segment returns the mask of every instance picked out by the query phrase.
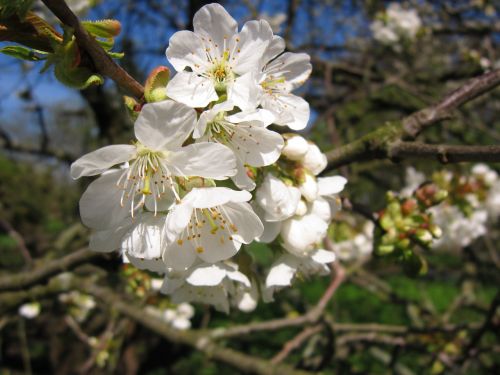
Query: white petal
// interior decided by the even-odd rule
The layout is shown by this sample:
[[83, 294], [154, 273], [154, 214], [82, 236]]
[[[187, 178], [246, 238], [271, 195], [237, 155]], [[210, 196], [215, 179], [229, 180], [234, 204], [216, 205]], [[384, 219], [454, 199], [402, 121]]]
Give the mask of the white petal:
[[217, 100], [218, 96], [211, 80], [191, 72], [179, 72], [168, 82], [166, 90], [168, 97], [179, 102], [194, 108], [202, 108], [206, 106], [211, 102]]
[[328, 228], [328, 224], [320, 218], [314, 215], [310, 214], [297, 218], [292, 218], [284, 222], [282, 227], [281, 234], [284, 242], [283, 245], [291, 253], [303, 256], [314, 249], [317, 244], [322, 241], [326, 234]]
[[311, 203], [309, 209], [309, 213], [315, 215], [327, 223], [329, 223], [331, 219], [332, 215], [332, 211], [329, 202], [321, 198], [318, 198]]
[[245, 163], [256, 167], [260, 167], [272, 164], [278, 159], [281, 153], [284, 143], [283, 137], [278, 133], [270, 130], [264, 127], [258, 126], [259, 122], [245, 122], [237, 125], [237, 133], [235, 137], [233, 137], [233, 144], [240, 150], [236, 150], [244, 162]]
[[267, 126], [273, 123], [275, 119], [275, 115], [271, 111], [264, 109], [254, 109], [252, 110], [243, 111], [226, 117], [226, 121], [227, 120], [232, 123], [238, 123], [250, 121], [257, 121], [262, 122], [263, 126]]
[[237, 165], [237, 173], [231, 177], [232, 180], [239, 189], [251, 191], [256, 187], [255, 181], [248, 176], [246, 167], [240, 157], [236, 157]]
[[[145, 206], [148, 211], [155, 212], [155, 209], [157, 212], [164, 211], [168, 211], [172, 206], [175, 202], [176, 197], [174, 195], [173, 191], [167, 188], [164, 193], [162, 193], [161, 197], [155, 199], [152, 195], [147, 195], [145, 202]], [[156, 208], [155, 205], [155, 201], [156, 200]]]
[[168, 60], [178, 72], [182, 72], [186, 67], [190, 67], [193, 71], [197, 72], [199, 69], [204, 70], [208, 63], [206, 56], [205, 48], [202, 41], [199, 36], [190, 31], [184, 30], [183, 31], [179, 31], [173, 34], [169, 41], [169, 45], [166, 51], [166, 55]]
[[232, 270], [227, 272], [227, 277], [233, 281], [234, 281], [241, 284], [246, 287], [250, 289], [251, 285], [250, 281], [247, 276], [240, 272], [236, 270]]
[[189, 284], [196, 286], [215, 286], [220, 284], [227, 274], [228, 271], [216, 264], [211, 265], [204, 265], [200, 266], [193, 270], [186, 280]]
[[124, 236], [122, 244], [122, 249], [135, 258], [153, 259], [162, 258], [162, 253], [166, 245], [163, 235], [163, 228], [165, 224], [165, 218], [162, 214], [155, 217], [152, 213], [144, 213], [134, 227]]
[[282, 222], [278, 221], [274, 222], [263, 222], [264, 226], [264, 230], [261, 236], [257, 239], [259, 242], [268, 243], [274, 241], [279, 234], [281, 230], [282, 226]]
[[[276, 103], [280, 109], [280, 116], [275, 122], [279, 125], [285, 125], [294, 130], [302, 130], [306, 127], [309, 120], [310, 110], [308, 102], [302, 98], [298, 96], [290, 94], [286, 95], [279, 95], [276, 101], [279, 103]], [[292, 119], [293, 120], [289, 120], [285, 115], [291, 115]], [[264, 107], [268, 109], [273, 109], [271, 108]]]
[[325, 154], [321, 152], [317, 145], [313, 144], [309, 144], [309, 148], [303, 160], [303, 166], [315, 175], [317, 175], [323, 171], [326, 167], [328, 162]]
[[261, 186], [257, 189], [256, 196], [256, 201], [265, 212], [265, 216], [264, 217], [266, 221], [279, 221], [284, 220], [292, 216], [295, 212], [299, 203], [301, 195], [300, 190], [294, 187], [287, 186], [284, 182], [277, 178], [272, 173], [268, 173], [265, 178]]
[[[185, 284], [185, 280], [182, 278], [172, 278], [168, 276], [165, 276], [161, 289], [161, 293], [169, 295], [173, 293], [183, 285]], [[167, 274], [170, 275], [170, 272]]]
[[136, 138], [145, 146], [153, 150], [162, 150], [166, 148], [173, 150], [181, 146], [184, 141], [194, 128], [197, 119], [196, 112], [192, 109], [182, 104], [169, 100], [144, 105], [134, 126]]
[[243, 110], [252, 110], [256, 108], [262, 94], [262, 91], [259, 86], [256, 80], [255, 76], [253, 72], [248, 72], [241, 76], [236, 79], [233, 84], [228, 87], [228, 98], [238, 107]]
[[213, 232], [210, 225], [204, 225], [199, 232], [201, 235], [199, 242], [202, 249], [198, 253], [198, 257], [207, 263], [214, 263], [232, 258], [237, 253], [241, 246], [241, 242], [229, 239], [229, 232], [220, 230]]
[[219, 57], [222, 55], [224, 46], [224, 40], [229, 41], [238, 30], [238, 24], [221, 5], [214, 3], [203, 7], [194, 15], [193, 24], [194, 32], [199, 35], [204, 37], [208, 41], [209, 37], [212, 41], [210, 48], [217, 48]]
[[269, 44], [261, 60], [261, 66], [265, 65], [271, 60], [275, 57], [277, 56], [285, 50], [285, 43], [284, 39], [277, 35], [274, 35], [272, 40]]
[[237, 229], [238, 231], [232, 236], [239, 241], [247, 244], [251, 242], [256, 238], [262, 235], [264, 228], [262, 223], [249, 204], [245, 202], [239, 203], [227, 203], [223, 208], [228, 218]]
[[306, 139], [299, 135], [294, 135], [287, 138], [285, 145], [282, 151], [283, 155], [292, 160], [299, 161], [303, 158], [309, 149], [309, 145]]
[[312, 70], [312, 66], [310, 62], [310, 55], [303, 53], [296, 53], [286, 52], [278, 57], [273, 61], [269, 65], [266, 69], [277, 67], [278, 71], [277, 75], [281, 74], [285, 79], [287, 84], [291, 84], [293, 90], [294, 89], [302, 85], [310, 75]]
[[283, 262], [283, 257], [281, 257], [271, 268], [266, 278], [266, 288], [277, 286], [282, 287], [291, 285], [291, 282], [297, 270], [297, 265], [287, 263]]
[[217, 143], [203, 142], [201, 143], [191, 144], [178, 150], [177, 152], [168, 154], [166, 161], [171, 171], [174, 175], [186, 177], [189, 176], [197, 176], [219, 180], [225, 179], [236, 174], [236, 159], [232, 151], [227, 147]]
[[90, 237], [89, 248], [94, 251], [101, 252], [110, 252], [121, 248], [122, 240], [124, 234], [128, 231], [130, 226], [132, 222], [131, 220], [125, 220], [120, 226], [116, 227], [106, 230], [93, 232]]
[[337, 194], [341, 192], [344, 188], [346, 183], [347, 183], [347, 179], [342, 176], [332, 176], [319, 178], [318, 179], [319, 194], [322, 196], [327, 196]]
[[193, 211], [192, 199], [194, 195], [187, 194], [180, 203], [176, 204], [171, 210], [167, 216], [165, 224], [165, 234], [170, 241], [175, 241], [180, 233], [185, 229], [189, 222], [191, 218]]
[[299, 186], [302, 195], [306, 200], [310, 202], [315, 200], [318, 196], [318, 184], [315, 177], [311, 175], [312, 174], [306, 172], [304, 175], [304, 179]]
[[193, 138], [197, 139], [203, 136], [205, 132], [207, 124], [211, 122], [220, 112], [224, 112], [229, 111], [234, 108], [234, 104], [230, 101], [226, 100], [224, 102], [217, 104], [211, 109], [205, 111], [201, 114], [193, 133]]
[[179, 243], [175, 240], [166, 247], [163, 256], [163, 260], [167, 267], [171, 268], [175, 270], [184, 270], [192, 266], [195, 261], [197, 257], [196, 252], [193, 245], [190, 241], [185, 240]]
[[136, 267], [142, 270], [147, 270], [158, 273], [162, 274], [168, 271], [164, 263], [161, 259], [148, 259], [136, 258], [130, 255], [126, 255], [130, 262], [132, 264]]
[[336, 258], [336, 256], [334, 252], [325, 250], [323, 249], [319, 249], [312, 253], [311, 256], [312, 260], [316, 261], [315, 262], [324, 264], [334, 262]]
[[208, 187], [206, 188], [195, 188], [189, 193], [188, 193], [184, 199], [191, 195], [193, 196], [193, 207], [198, 208], [208, 208], [225, 204], [229, 202], [245, 202], [250, 200], [252, 196], [248, 191], [238, 191], [223, 187]]
[[105, 171], [115, 165], [123, 163], [133, 159], [137, 148], [133, 145], [110, 145], [91, 152], [81, 157], [72, 164], [70, 173], [72, 178], [75, 179], [85, 176], [91, 176], [99, 174]]
[[258, 65], [259, 61], [273, 38], [273, 33], [271, 28], [267, 21], [263, 20], [253, 20], [245, 23], [241, 31], [238, 35], [239, 41], [237, 45], [240, 51], [233, 56], [235, 59], [233, 65], [235, 74], [242, 75], [255, 69]]
[[79, 203], [81, 219], [84, 225], [91, 228], [99, 230], [103, 230], [117, 226], [130, 214], [130, 209], [120, 206], [120, 202], [122, 191], [116, 185], [118, 179], [123, 171], [117, 170], [101, 176], [90, 184], [82, 196]]

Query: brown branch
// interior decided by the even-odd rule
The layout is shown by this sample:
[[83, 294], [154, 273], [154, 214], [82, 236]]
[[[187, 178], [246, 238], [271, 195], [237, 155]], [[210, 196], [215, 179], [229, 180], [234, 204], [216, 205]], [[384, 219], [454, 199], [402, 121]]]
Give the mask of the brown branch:
[[215, 339], [235, 337], [261, 331], [276, 331], [285, 328], [297, 327], [309, 324], [314, 324], [318, 322], [323, 314], [328, 303], [345, 278], [345, 271], [340, 264], [335, 263], [333, 267], [332, 278], [330, 284], [316, 305], [305, 314], [294, 318], [285, 318], [277, 319], [261, 322], [252, 323], [228, 328], [223, 328], [215, 330], [209, 333], [208, 337]]
[[387, 152], [388, 158], [393, 159], [411, 158], [428, 159], [433, 159], [443, 163], [474, 162], [478, 161], [491, 162], [500, 162], [500, 146], [495, 145], [481, 146], [459, 145], [434, 145], [415, 142], [405, 142], [397, 141], [389, 146]]
[[422, 110], [415, 113], [403, 120], [403, 126], [405, 138], [413, 139], [423, 130], [427, 127], [452, 116], [452, 112], [462, 105], [491, 90], [500, 84], [500, 68], [469, 80], [462, 86], [448, 94], [439, 102], [433, 106]]
[[91, 35], [87, 32], [78, 19], [63, 0], [42, 0], [45, 5], [60, 19], [62, 23], [70, 27], [74, 30], [74, 34], [78, 44], [91, 58], [98, 72], [110, 78], [126, 91], [140, 99], [144, 93], [144, 89], [142, 85], [133, 78], [110, 57]]
[[[327, 153], [328, 165], [326, 171], [354, 162], [388, 158], [391, 154], [389, 149], [391, 145], [396, 145], [402, 140], [413, 140], [426, 128], [438, 122], [452, 117], [453, 113], [458, 107], [491, 90], [500, 85], [500, 68], [469, 80], [462, 86], [445, 96], [441, 101], [430, 107], [421, 110], [400, 121], [389, 122], [370, 133], [352, 142]], [[489, 161], [491, 157], [483, 154], [473, 161], [481, 160]]]
[[71, 270], [82, 264], [103, 256], [103, 254], [85, 249], [81, 249], [79, 250], [59, 259], [50, 261], [41, 261], [46, 264], [41, 265], [30, 271], [22, 272], [17, 274], [2, 276], [0, 279], [0, 292], [22, 290], [43, 282], [48, 279], [57, 274]]
[[24, 259], [27, 266], [31, 266], [33, 262], [29, 249], [27, 247], [24, 239], [19, 232], [16, 231], [9, 222], [1, 218], [0, 219], [0, 228], [3, 228], [10, 237], [15, 240], [18, 246], [20, 252]]
[[281, 364], [279, 365], [272, 365], [269, 361], [252, 356], [230, 349], [221, 347], [213, 343], [204, 333], [192, 331], [182, 331], [176, 330], [170, 327], [162, 320], [137, 307], [125, 300], [123, 296], [119, 295], [111, 290], [89, 284], [80, 286], [82, 291], [91, 294], [103, 302], [105, 306], [112, 308], [172, 342], [188, 346], [201, 352], [210, 358], [224, 363], [246, 373], [253, 373], [263, 375], [276, 375], [280, 374], [301, 375], [307, 375], [312, 373], [306, 371], [296, 370], [289, 366]]
[[305, 341], [312, 336], [320, 332], [324, 329], [323, 325], [319, 324], [319, 325], [303, 328], [305, 329], [302, 331], [291, 340], [285, 343], [281, 351], [274, 356], [271, 360], [271, 363], [276, 364], [283, 362], [293, 350], [298, 349], [303, 343]]

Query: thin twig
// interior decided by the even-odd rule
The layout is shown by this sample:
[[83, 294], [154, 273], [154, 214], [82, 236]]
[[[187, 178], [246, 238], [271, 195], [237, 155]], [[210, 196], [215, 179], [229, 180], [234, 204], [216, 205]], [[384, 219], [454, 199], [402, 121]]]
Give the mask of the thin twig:
[[15, 240], [18, 246], [20, 252], [24, 259], [27, 266], [31, 266], [33, 262], [30, 252], [26, 245], [25, 241], [21, 234], [15, 230], [9, 222], [1, 218], [0, 219], [0, 227], [4, 229], [7, 234], [13, 239]]
[[285, 343], [281, 351], [274, 356], [271, 360], [271, 363], [276, 364], [283, 362], [293, 350], [297, 349], [308, 339], [312, 336], [322, 331], [325, 327], [321, 324], [317, 324], [319, 325], [309, 327], [305, 327], [303, 331], [302, 331], [291, 340]]
[[103, 256], [103, 254], [85, 249], [80, 249], [60, 259], [50, 261], [28, 272], [28, 271], [6, 276], [0, 277], [0, 292], [21, 290], [43, 282], [48, 279], [57, 274], [71, 270], [82, 264]]

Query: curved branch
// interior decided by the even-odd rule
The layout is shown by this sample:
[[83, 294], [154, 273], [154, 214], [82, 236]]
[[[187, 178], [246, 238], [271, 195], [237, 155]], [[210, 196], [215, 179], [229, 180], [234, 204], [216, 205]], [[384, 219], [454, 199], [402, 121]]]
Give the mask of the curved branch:
[[30, 271], [23, 272], [13, 275], [4, 276], [0, 278], [0, 292], [21, 290], [35, 285], [41, 283], [55, 275], [73, 269], [82, 264], [103, 256], [103, 254], [85, 249], [81, 249], [60, 259], [49, 261], [45, 265], [37, 267]]
[[63, 0], [42, 0], [45, 5], [60, 19], [62, 23], [73, 28], [75, 37], [79, 46], [89, 54], [98, 72], [108, 77], [114, 81], [125, 90], [138, 98], [142, 98], [144, 91], [143, 86], [133, 78], [110, 57], [96, 41], [85, 29], [75, 15]]
[[483, 146], [455, 145], [434, 145], [415, 142], [400, 142], [398, 141], [390, 145], [388, 149], [388, 157], [391, 159], [410, 158], [433, 159], [437, 160], [442, 163], [477, 162], [477, 161], [492, 162], [500, 162], [500, 146], [495, 145]]
[[[414, 113], [401, 121], [389, 122], [359, 139], [326, 153], [328, 161], [327, 171], [357, 161], [388, 158], [391, 154], [390, 148], [402, 140], [413, 140], [426, 128], [438, 122], [452, 117], [453, 113], [458, 107], [491, 90], [500, 85], [500, 68], [467, 81], [464, 85], [448, 94], [440, 101], [434, 105]], [[488, 156], [483, 152], [481, 158], [473, 159], [473, 161], [482, 160], [489, 161], [497, 156]]]
[[121, 296], [109, 289], [91, 285], [81, 285], [82, 292], [89, 293], [104, 302], [106, 306], [112, 307], [121, 313], [168, 340], [176, 343], [185, 345], [200, 351], [212, 359], [225, 363], [245, 373], [253, 373], [263, 375], [277, 375], [281, 374], [300, 375], [310, 375], [310, 372], [303, 371], [294, 369], [287, 365], [273, 365], [269, 361], [245, 354], [231, 349], [225, 348], [215, 344], [202, 333], [193, 331], [182, 331], [176, 330], [168, 326], [164, 321], [129, 303]]

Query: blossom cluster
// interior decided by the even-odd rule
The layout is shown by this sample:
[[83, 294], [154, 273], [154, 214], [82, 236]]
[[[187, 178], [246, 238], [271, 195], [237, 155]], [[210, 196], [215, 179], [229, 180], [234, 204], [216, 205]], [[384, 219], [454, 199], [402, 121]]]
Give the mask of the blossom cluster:
[[390, 3], [385, 12], [378, 14], [377, 20], [374, 20], [370, 26], [374, 39], [385, 45], [400, 46], [402, 42], [415, 39], [422, 25], [422, 22], [416, 10], [414, 9], [405, 9], [398, 3]]
[[[469, 245], [475, 240], [487, 233], [488, 226], [497, 221], [500, 214], [500, 178], [496, 172], [486, 165], [478, 164], [473, 166], [469, 174], [458, 174], [445, 170], [433, 174], [431, 179], [433, 183], [448, 192], [448, 197], [444, 202], [429, 209], [435, 223], [441, 228], [442, 236], [434, 241], [431, 247], [437, 250], [457, 250]], [[402, 192], [404, 195], [426, 181], [426, 176], [412, 168], [407, 168], [406, 187]]]
[[[308, 54], [284, 52], [285, 41], [274, 33], [266, 20], [246, 22], [240, 31], [235, 20], [219, 4], [209, 4], [198, 10], [193, 19], [194, 31], [178, 31], [171, 38], [165, 55], [177, 73], [166, 83], [164, 99], [143, 104], [134, 124], [135, 141], [131, 144], [106, 146], [81, 157], [71, 165], [71, 177], [100, 176], [90, 184], [80, 200], [80, 212], [83, 223], [91, 229], [90, 249], [104, 252], [120, 250], [128, 261], [138, 268], [165, 275], [161, 291], [170, 296], [172, 303], [203, 302], [227, 313], [231, 305], [245, 311], [255, 309], [259, 292], [270, 300], [274, 289], [288, 285], [296, 274], [324, 273], [335, 255], [319, 246], [326, 233], [331, 216], [341, 207], [337, 196], [347, 181], [341, 176], [317, 178], [326, 166], [326, 157], [317, 146], [296, 135], [283, 135], [271, 129], [270, 124], [300, 131], [307, 126], [310, 112], [308, 102], [291, 92], [302, 85], [312, 72]], [[257, 240], [268, 242], [279, 236], [282, 249], [263, 286], [240, 251], [241, 246]], [[288, 266], [288, 273], [279, 272]]]

